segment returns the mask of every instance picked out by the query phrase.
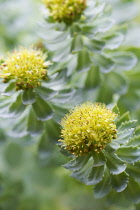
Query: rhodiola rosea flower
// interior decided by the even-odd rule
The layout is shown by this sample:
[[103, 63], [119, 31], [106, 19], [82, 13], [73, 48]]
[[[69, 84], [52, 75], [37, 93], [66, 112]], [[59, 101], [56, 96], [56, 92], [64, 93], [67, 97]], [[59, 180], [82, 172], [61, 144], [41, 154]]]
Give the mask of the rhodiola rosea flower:
[[15, 80], [16, 90], [21, 90], [19, 89], [25, 90], [37, 87], [41, 85], [40, 80], [46, 79], [47, 75], [47, 70], [46, 68], [50, 65], [50, 61], [45, 61], [47, 56], [40, 51], [41, 50], [36, 50], [32, 48], [27, 49], [22, 47], [12, 52], [14, 53], [9, 53], [7, 57], [4, 59], [4, 63], [1, 64], [1, 66], [0, 77], [4, 78], [5, 83], [13, 79]]
[[44, 0], [44, 2], [47, 7], [50, 11], [50, 14], [53, 19], [59, 22], [63, 21], [67, 23], [69, 23], [73, 21], [79, 17], [82, 13], [83, 11], [86, 7], [86, 0]]
[[85, 155], [89, 153], [90, 152], [98, 152], [98, 153], [104, 149], [107, 143], [109, 143], [114, 139], [116, 138], [116, 134], [117, 132], [115, 122], [116, 114], [109, 109], [106, 108], [104, 104], [96, 103], [94, 104], [89, 102], [77, 107], [73, 110], [63, 119], [62, 120], [61, 124], [63, 128], [62, 131], [62, 138], [65, 140], [60, 140], [65, 148], [73, 154], [77, 156]]
[[77, 179], [87, 185], [94, 185], [94, 194], [96, 198], [101, 198], [108, 194], [111, 190], [115, 190], [117, 192], [121, 192], [125, 190], [131, 184], [131, 180], [134, 175], [130, 172], [135, 169], [134, 163], [137, 163], [140, 159], [140, 151], [139, 144], [137, 138], [134, 134], [134, 128], [136, 121], [134, 120], [130, 121], [128, 112], [121, 116], [117, 107], [117, 105], [111, 109], [106, 107], [104, 104], [94, 103], [87, 102], [78, 106], [72, 110], [62, 119], [61, 123], [62, 127], [60, 143], [62, 153], [66, 155], [71, 158], [71, 161], [64, 165], [64, 167], [72, 171], [71, 176]]
[[[19, 47], [18, 49], [10, 53], [6, 57], [1, 60], [0, 71], [1, 82], [0, 85], [1, 98], [0, 107], [0, 117], [9, 118], [16, 118], [18, 119], [13, 121], [10, 127], [13, 127], [14, 133], [18, 132], [18, 136], [24, 133], [29, 133], [33, 135], [39, 134], [44, 131], [44, 125], [45, 121], [52, 119], [55, 114], [57, 107], [59, 110], [59, 105], [65, 103], [72, 96], [75, 91], [71, 89], [66, 83], [67, 80], [65, 71], [58, 75], [58, 73], [53, 74], [49, 68], [51, 62], [47, 60], [47, 56], [42, 51], [32, 48], [34, 47], [29, 48]], [[23, 132], [24, 129], [28, 132]], [[53, 70], [53, 66], [51, 69]]]

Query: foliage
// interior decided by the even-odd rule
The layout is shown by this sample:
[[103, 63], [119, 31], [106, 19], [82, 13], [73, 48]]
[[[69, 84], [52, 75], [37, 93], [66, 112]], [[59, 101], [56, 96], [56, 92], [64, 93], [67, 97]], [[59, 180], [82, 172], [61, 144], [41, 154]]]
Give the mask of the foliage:
[[[2, 8], [0, 27], [2, 48], [1, 54], [8, 50], [12, 50], [19, 45], [23, 45], [24, 53], [19, 55], [19, 51], [15, 51], [1, 57], [0, 68], [0, 115], [1, 119], [0, 140], [0, 172], [0, 210], [49, 210], [53, 209], [60, 210], [92, 210], [93, 206], [99, 210], [139, 209], [140, 203], [140, 151], [139, 82], [140, 74], [139, 49], [140, 45], [138, 37], [140, 20], [139, 15], [139, 1], [135, 0], [113, 0], [89, 0], [85, 1], [79, 0], [67, 1], [58, 13], [56, 8], [62, 4], [62, 0], [57, 1], [45, 0], [41, 3], [33, 0], [26, 2], [24, 10], [22, 0], [17, 3], [13, 0], [11, 4], [7, 1], [0, 1]], [[32, 44], [36, 47], [32, 51], [25, 50]], [[33, 24], [28, 24], [30, 17], [35, 20]], [[6, 17], [4, 12], [11, 8]], [[70, 178], [68, 169], [72, 172]], [[41, 4], [41, 11], [37, 8]], [[36, 23], [41, 19], [38, 27]], [[12, 7], [13, 2], [16, 6]]]

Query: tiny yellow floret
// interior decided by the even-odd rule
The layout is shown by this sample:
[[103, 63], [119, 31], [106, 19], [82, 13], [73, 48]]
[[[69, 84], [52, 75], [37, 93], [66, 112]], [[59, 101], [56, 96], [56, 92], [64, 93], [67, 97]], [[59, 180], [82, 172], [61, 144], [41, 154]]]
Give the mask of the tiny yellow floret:
[[40, 51], [41, 50], [36, 50], [32, 48], [28, 49], [21, 47], [13, 52], [8, 54], [7, 58], [5, 58], [3, 63], [1, 64], [0, 69], [0, 77], [5, 79], [4, 80], [3, 82], [7, 82], [10, 80], [14, 79], [15, 81], [16, 86], [16, 90], [20, 90], [20, 89], [24, 90], [37, 87], [41, 85], [40, 81], [46, 79], [47, 77], [47, 69], [46, 69], [50, 64], [49, 60], [48, 62], [45, 61], [47, 56]]
[[112, 112], [112, 110], [107, 108], [104, 104], [98, 103], [92, 103], [88, 102], [78, 106], [72, 110], [63, 118], [61, 122], [62, 127], [61, 136], [63, 138], [58, 141], [62, 142], [62, 147], [69, 151], [73, 154], [77, 156], [85, 155], [89, 153], [90, 152], [98, 152], [98, 153], [104, 149], [107, 144], [111, 142], [111, 140], [116, 138], [117, 136], [116, 124], [115, 123], [116, 113]]
[[59, 22], [61, 22], [63, 21], [67, 23], [73, 22], [75, 20], [79, 18], [86, 7], [86, 1], [88, 0], [43, 0], [46, 6], [50, 11], [50, 16], [54, 18], [53, 19]]

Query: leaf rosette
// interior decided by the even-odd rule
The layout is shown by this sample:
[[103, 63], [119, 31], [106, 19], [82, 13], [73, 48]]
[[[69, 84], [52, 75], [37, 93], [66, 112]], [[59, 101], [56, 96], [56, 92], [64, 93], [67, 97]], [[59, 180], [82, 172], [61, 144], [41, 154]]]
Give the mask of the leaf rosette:
[[[80, 73], [87, 72], [92, 68], [98, 67], [101, 73], [108, 73], [113, 70], [122, 71], [127, 71], [131, 69], [136, 65], [137, 61], [136, 56], [132, 53], [126, 51], [122, 52], [123, 51], [116, 52], [122, 43], [124, 39], [125, 27], [121, 27], [115, 26], [114, 21], [110, 18], [110, 14], [111, 10], [110, 5], [93, 0], [87, 0], [86, 7], [82, 12], [81, 17], [77, 20], [73, 20], [70, 25], [63, 21], [59, 22], [54, 19], [48, 15], [45, 20], [42, 24], [42, 31], [39, 32], [40, 36], [43, 40], [45, 46], [48, 50], [52, 52], [53, 57], [52, 59], [56, 64], [67, 68], [67, 74], [72, 76], [74, 72]], [[54, 69], [54, 71], [58, 71], [61, 69]], [[68, 8], [64, 10], [67, 12]]]
[[62, 103], [63, 104], [70, 99], [75, 91], [70, 89], [67, 84], [67, 80], [66, 75], [63, 71], [58, 76], [58, 73], [52, 75], [50, 70], [49, 72], [49, 66], [50, 62], [46, 61], [46, 56], [42, 52], [37, 50], [21, 48], [17, 51], [15, 51], [11, 54], [9, 54], [8, 58], [1, 62], [1, 77], [5, 80], [1, 80], [1, 93], [0, 112], [0, 116], [4, 118], [17, 118], [15, 122], [15, 119], [10, 125], [13, 131], [13, 135], [21, 136], [29, 133], [33, 135], [36, 135], [44, 131], [45, 122], [51, 119], [55, 116], [56, 109], [59, 109], [59, 105], [63, 109]]
[[[134, 133], [136, 121], [129, 119], [129, 114], [127, 113], [121, 116], [117, 107], [117, 105], [111, 109], [106, 108], [105, 105], [97, 104], [85, 103], [71, 111], [62, 121], [62, 126], [61, 137], [63, 137], [59, 140], [61, 143], [61, 149], [62, 153], [71, 158], [71, 161], [64, 165], [65, 168], [72, 171], [71, 176], [82, 182], [87, 185], [94, 185], [94, 194], [96, 198], [100, 198], [105, 196], [110, 193], [111, 189], [117, 192], [121, 192], [128, 188], [131, 183], [131, 179], [134, 179], [136, 175], [134, 174], [135, 169], [139, 163], [140, 157], [140, 151], [137, 137]], [[79, 132], [82, 132], [82, 136], [79, 135]], [[90, 135], [88, 134], [88, 130], [90, 130]], [[83, 126], [87, 126], [86, 127], [85, 131]], [[84, 109], [86, 105], [87, 110]]]

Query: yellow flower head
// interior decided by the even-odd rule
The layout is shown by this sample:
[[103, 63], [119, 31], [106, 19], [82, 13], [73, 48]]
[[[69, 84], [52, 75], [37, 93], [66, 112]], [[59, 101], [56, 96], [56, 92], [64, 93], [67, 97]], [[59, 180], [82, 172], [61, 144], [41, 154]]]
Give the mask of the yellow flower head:
[[4, 78], [4, 82], [6, 82], [12, 79], [15, 79], [15, 82], [17, 87], [16, 89], [18, 90], [23, 89], [23, 90], [40, 86], [40, 80], [45, 79], [46, 77], [47, 72], [46, 67], [50, 64], [49, 62], [45, 62], [46, 56], [41, 51], [33, 49], [34, 48], [29, 49], [23, 48], [22, 47], [17, 50], [16, 49], [13, 53], [9, 53], [7, 57], [1, 65], [0, 68], [0, 77]]
[[92, 151], [99, 152], [105, 148], [106, 144], [111, 142], [111, 140], [116, 138], [116, 134], [117, 132], [115, 122], [116, 115], [112, 110], [107, 108], [104, 104], [87, 102], [77, 107], [64, 117], [61, 122], [62, 127], [62, 133], [61, 137], [63, 138], [58, 141], [62, 142], [62, 146], [73, 154], [77, 156], [85, 155]]
[[43, 0], [49, 10], [50, 10], [50, 14], [53, 18], [55, 20], [59, 22], [63, 21], [67, 23], [69, 23], [79, 18], [83, 11], [86, 7], [86, 1], [88, 0]]

